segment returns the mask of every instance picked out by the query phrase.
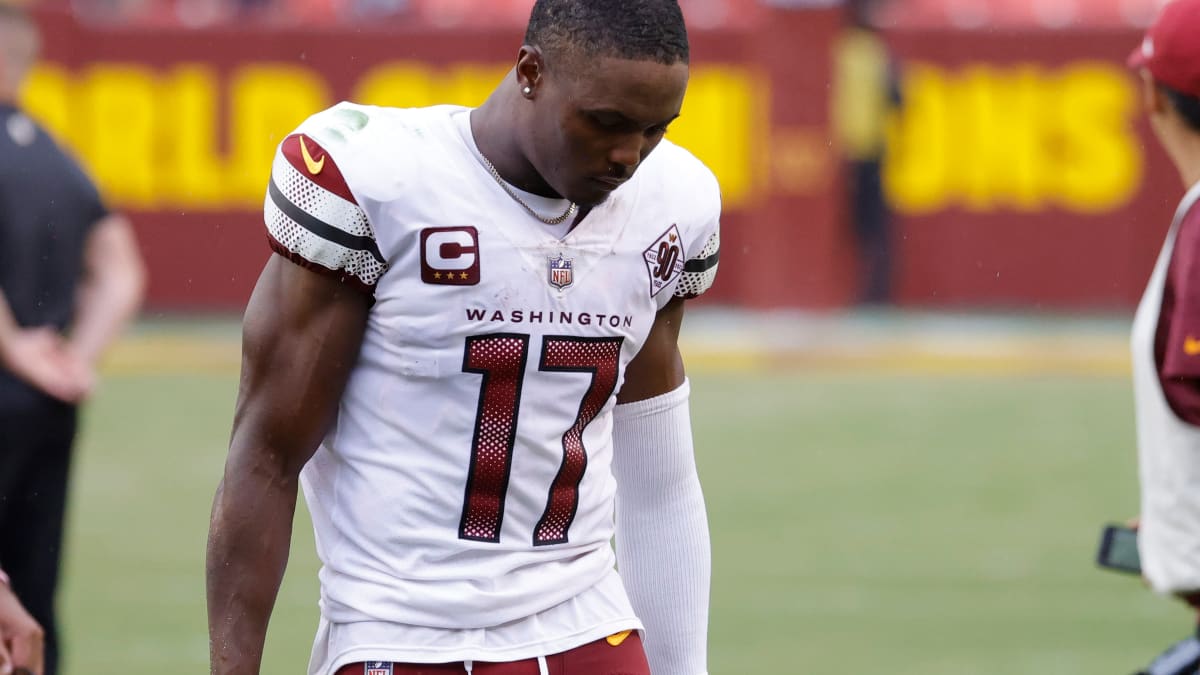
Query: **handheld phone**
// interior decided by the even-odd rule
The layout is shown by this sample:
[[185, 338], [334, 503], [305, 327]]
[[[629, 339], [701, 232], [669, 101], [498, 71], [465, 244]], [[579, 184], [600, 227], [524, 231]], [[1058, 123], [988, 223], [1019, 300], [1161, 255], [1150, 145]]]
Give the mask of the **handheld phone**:
[[1102, 532], [1096, 560], [1099, 567], [1132, 574], [1141, 574], [1140, 559], [1137, 544], [1137, 531], [1121, 525], [1107, 525]]

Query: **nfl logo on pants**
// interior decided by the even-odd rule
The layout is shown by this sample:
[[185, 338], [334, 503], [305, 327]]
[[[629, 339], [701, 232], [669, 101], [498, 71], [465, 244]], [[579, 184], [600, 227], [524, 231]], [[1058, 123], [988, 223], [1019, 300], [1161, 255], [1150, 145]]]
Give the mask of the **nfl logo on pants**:
[[393, 675], [393, 667], [391, 662], [370, 662], [365, 664], [365, 675]]

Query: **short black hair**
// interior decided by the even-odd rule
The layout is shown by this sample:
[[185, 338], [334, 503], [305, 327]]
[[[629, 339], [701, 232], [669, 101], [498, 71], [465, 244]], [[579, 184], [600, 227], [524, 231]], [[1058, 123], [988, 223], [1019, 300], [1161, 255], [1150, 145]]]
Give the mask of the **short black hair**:
[[1160, 87], [1172, 105], [1192, 130], [1200, 133], [1200, 97], [1184, 94], [1170, 87], [1160, 84]]
[[525, 37], [525, 44], [538, 47], [549, 54], [576, 52], [588, 57], [606, 56], [638, 60], [651, 60], [668, 65], [689, 61], [689, 43], [683, 16], [677, 0], [537, 0], [533, 8]]

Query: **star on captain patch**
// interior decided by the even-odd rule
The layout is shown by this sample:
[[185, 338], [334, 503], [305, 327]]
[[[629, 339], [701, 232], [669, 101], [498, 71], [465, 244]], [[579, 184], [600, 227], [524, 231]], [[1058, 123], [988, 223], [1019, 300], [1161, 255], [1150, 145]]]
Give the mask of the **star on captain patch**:
[[549, 267], [548, 270], [548, 283], [560, 291], [573, 284], [573, 258], [566, 258], [560, 253], [557, 258], [548, 258]]

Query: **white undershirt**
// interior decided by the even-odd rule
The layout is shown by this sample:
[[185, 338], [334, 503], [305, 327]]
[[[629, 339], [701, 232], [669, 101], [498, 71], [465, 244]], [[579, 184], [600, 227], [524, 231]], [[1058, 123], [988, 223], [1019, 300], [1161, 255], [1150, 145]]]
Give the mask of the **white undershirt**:
[[[504, 180], [504, 186], [516, 194], [532, 209], [544, 218], [555, 218], [564, 213], [570, 206], [570, 201], [562, 198], [550, 198], [525, 191]], [[482, 158], [470, 126], [470, 110], [453, 115], [465, 142], [476, 156]], [[569, 218], [558, 224], [554, 225], [544, 223], [529, 216], [530, 221], [538, 224], [546, 232], [559, 239], [564, 238], [570, 230], [574, 219]], [[526, 212], [515, 200], [511, 200], [516, 208]], [[481, 158], [480, 164], [486, 167]]]

